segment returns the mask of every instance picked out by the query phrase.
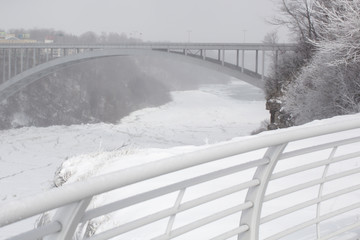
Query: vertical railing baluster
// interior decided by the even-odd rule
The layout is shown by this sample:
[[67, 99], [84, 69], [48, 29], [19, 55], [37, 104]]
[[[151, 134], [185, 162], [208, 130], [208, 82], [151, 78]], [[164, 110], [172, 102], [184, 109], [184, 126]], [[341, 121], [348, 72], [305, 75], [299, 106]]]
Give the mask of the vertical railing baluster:
[[[175, 214], [171, 216], [170, 216], [166, 230], [165, 236], [170, 236], [171, 231], [173, 227], [175, 220], [176, 214]], [[177, 210], [178, 210], [179, 207], [183, 198], [186, 189], [181, 189], [183, 190], [180, 190], [174, 205], [173, 208]]]
[[254, 174], [253, 179], [257, 179], [260, 180], [260, 185], [253, 187], [249, 188], [245, 201], [246, 202], [253, 202], [253, 207], [249, 209], [243, 210], [241, 218], [240, 225], [247, 225], [250, 229], [246, 232], [238, 235], [238, 240], [259, 240], [259, 230], [261, 214], [262, 207], [264, 198], [267, 188], [269, 182], [274, 169], [278, 161], [279, 156], [280, 157], [287, 145], [287, 143], [280, 145], [269, 147], [265, 154], [263, 158], [269, 160], [269, 163], [266, 165], [259, 166]]
[[[317, 218], [316, 227], [316, 232], [317, 238], [320, 238], [320, 225], [319, 223], [321, 211], [321, 202], [320, 200], [317, 204], [316, 211], [316, 220]], [[322, 176], [321, 180], [325, 180], [326, 176], [327, 176], [328, 170], [331, 164], [332, 163], [328, 163], [325, 167]], [[323, 190], [325, 182], [322, 182], [319, 187], [318, 196], [319, 200], [321, 198], [323, 194]], [[332, 150], [329, 157], [329, 161], [332, 161], [337, 150], [337, 146], [332, 149]]]
[[74, 235], [82, 216], [90, 203], [92, 199], [92, 197], [81, 200], [81, 201], [70, 204], [58, 209], [57, 210], [56, 214], [52, 220], [52, 221], [57, 222], [59, 222], [62, 226], [62, 227], [61, 231], [55, 234], [50, 235], [44, 238], [44, 240], [58, 240], [71, 239]]

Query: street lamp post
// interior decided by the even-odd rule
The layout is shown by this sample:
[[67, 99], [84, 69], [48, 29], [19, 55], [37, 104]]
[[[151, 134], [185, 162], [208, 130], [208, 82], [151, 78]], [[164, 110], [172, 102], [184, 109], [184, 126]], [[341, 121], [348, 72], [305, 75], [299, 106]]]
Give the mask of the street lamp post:
[[190, 30], [187, 31], [188, 35], [188, 43], [190, 43], [190, 36], [192, 31]]
[[242, 30], [243, 32], [243, 43], [245, 43], [246, 39], [246, 34], [247, 30]]

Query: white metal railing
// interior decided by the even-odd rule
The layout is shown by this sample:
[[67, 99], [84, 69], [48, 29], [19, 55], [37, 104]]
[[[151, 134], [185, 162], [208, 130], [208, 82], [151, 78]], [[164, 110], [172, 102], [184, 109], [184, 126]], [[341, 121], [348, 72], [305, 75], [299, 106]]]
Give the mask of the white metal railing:
[[[64, 186], [40, 194], [4, 204], [0, 206], [0, 227], [15, 224], [19, 221], [48, 211], [55, 210], [54, 216], [40, 227], [9, 239], [73, 239], [101, 239], [172, 239], [242, 239], [246, 240], [267, 239], [332, 239], [345, 233], [355, 235], [360, 232], [360, 192], [360, 153], [360, 120], [359, 115], [348, 117], [322, 121], [321, 124], [305, 126], [265, 133], [258, 136], [247, 137], [233, 142], [207, 147], [199, 151], [169, 158], [122, 170]], [[89, 231], [96, 218], [110, 214], [116, 224], [104, 224], [104, 229]], [[98, 195], [105, 196], [106, 201], [99, 205]], [[347, 179], [346, 184], [337, 182]], [[149, 225], [151, 230], [143, 229]], [[331, 206], [326, 207], [330, 200]], [[158, 201], [158, 205], [151, 202]]]

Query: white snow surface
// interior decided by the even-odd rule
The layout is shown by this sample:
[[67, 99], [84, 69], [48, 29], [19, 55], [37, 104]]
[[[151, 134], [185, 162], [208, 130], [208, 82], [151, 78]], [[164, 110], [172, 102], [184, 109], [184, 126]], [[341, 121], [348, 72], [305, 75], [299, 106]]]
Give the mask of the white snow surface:
[[[160, 107], [139, 110], [122, 119], [117, 125], [104, 123], [67, 126], [56, 126], [44, 128], [29, 127], [18, 129], [0, 131], [0, 201], [6, 201], [43, 191], [51, 187], [55, 172], [62, 162], [73, 156], [98, 153], [118, 149], [125, 146], [133, 148], [167, 148], [176, 146], [209, 144], [228, 140], [234, 137], [247, 135], [252, 131], [260, 126], [260, 122], [268, 118], [268, 113], [265, 109], [265, 103], [262, 99], [262, 91], [245, 83], [234, 81], [227, 85], [206, 85], [198, 90], [171, 92], [173, 101]], [[246, 96], [240, 96], [238, 100], [229, 96], [236, 91], [244, 91]]]
[[[66, 126], [55, 126], [43, 128], [31, 127], [0, 131], [0, 202], [5, 202], [31, 195], [50, 189], [54, 186], [54, 176], [56, 171], [64, 161], [71, 159], [69, 169], [72, 167], [79, 179], [92, 174], [99, 168], [90, 160], [99, 154], [103, 157], [111, 159], [112, 151], [123, 148], [136, 150], [152, 148], [160, 148], [166, 151], [150, 150], [161, 156], [167, 156], [166, 152], [175, 153], [183, 150], [172, 151], [165, 150], [176, 146], [195, 145], [204, 145], [229, 140], [235, 137], [247, 135], [260, 126], [260, 122], [268, 118], [268, 113], [265, 109], [265, 103], [262, 90], [240, 81], [235, 80], [228, 84], [203, 85], [199, 90], [172, 92], [173, 101], [159, 107], [142, 109], [134, 112], [124, 118], [117, 124], [109, 124], [103, 123]], [[8, 230], [4, 233], [0, 231], [0, 239], [17, 230]], [[33, 222], [28, 224], [33, 226]]]
[[[160, 107], [143, 109], [135, 112], [124, 118], [117, 125], [103, 124], [52, 127], [46, 128], [26, 128], [2, 131], [0, 141], [0, 199], [4, 202], [46, 190], [55, 185], [67, 184], [115, 171], [224, 143], [224, 141], [235, 141], [259, 127], [261, 121], [268, 117], [261, 91], [244, 83], [234, 82], [227, 85], [207, 85], [197, 90], [172, 93], [173, 101]], [[127, 209], [92, 220], [92, 226], [99, 232], [157, 210], [173, 206], [178, 193], [173, 193], [160, 200], [156, 199], [147, 204], [140, 205], [133, 209]], [[121, 197], [128, 196], [171, 182], [178, 181], [183, 177], [181, 173], [171, 177], [165, 177], [119, 191], [114, 191], [94, 198], [90, 207], [102, 205]], [[220, 200], [176, 217], [175, 228], [187, 223], [191, 219], [197, 218], [205, 212], [207, 215], [232, 206], [245, 197], [246, 191], [238, 194], [233, 194]], [[219, 229], [227, 230], [238, 227], [240, 215], [235, 214], [209, 225], [206, 229], [194, 231], [193, 235], [185, 235], [175, 239], [207, 239]], [[215, 190], [231, 183], [252, 178], [253, 170], [241, 175], [233, 175], [193, 190], [186, 191], [183, 201], [187, 201], [200, 196], [206, 192]], [[270, 224], [265, 224], [261, 237], [269, 236], [275, 228], [294, 224], [313, 217], [314, 208], [310, 208], [298, 215], [293, 215]], [[136, 233], [131, 233], [115, 239], [147, 239], [165, 231], [168, 219], [164, 219]], [[317, 194], [318, 189], [308, 189], [267, 206], [267, 213], [274, 212], [279, 206], [290, 205]], [[360, 191], [356, 191], [355, 194], [326, 202], [320, 211], [325, 212], [340, 208], [343, 204], [357, 202], [360, 197]], [[21, 225], [0, 230], [0, 239], [9, 235], [18, 233], [19, 228], [31, 228], [37, 218], [32, 218]], [[356, 175], [324, 188], [324, 193], [339, 189], [345, 184], [350, 186], [358, 183], [360, 175]], [[292, 184], [322, 176], [323, 169], [314, 169], [292, 179]], [[314, 239], [314, 229], [307, 228], [299, 234], [292, 235], [289, 239], [303, 240]], [[360, 166], [360, 159], [356, 158], [349, 164], [337, 164], [335, 168], [330, 168], [329, 172], [335, 172]], [[353, 214], [342, 216], [341, 224], [351, 223], [360, 217], [360, 210]], [[217, 169], [237, 163], [238, 159], [229, 158], [224, 162], [212, 164], [212, 168]], [[329, 153], [320, 152], [313, 156], [300, 160], [311, 162], [313, 158], [320, 159], [328, 159]], [[339, 227], [339, 223], [329, 221], [324, 226], [325, 232], [332, 231]], [[358, 239], [358, 232], [352, 232], [342, 236], [341, 240]], [[291, 161], [279, 165], [278, 171], [292, 167], [297, 161]], [[258, 151], [245, 156], [250, 159], [261, 157], [264, 152]], [[342, 136], [360, 136], [360, 129], [346, 133]], [[298, 142], [292, 145], [292, 150], [310, 143]], [[334, 124], [347, 119], [342, 117], [331, 120]], [[345, 150], [358, 151], [359, 144]], [[316, 121], [310, 125], [321, 125], [323, 121]], [[276, 188], [281, 187], [281, 183], [269, 187]], [[312, 141], [324, 140], [324, 138], [317, 138]], [[61, 166], [54, 179], [55, 171]], [[360, 115], [355, 115], [350, 118], [359, 118]], [[232, 95], [236, 92], [236, 99]], [[201, 169], [206, 172], [210, 169]]]

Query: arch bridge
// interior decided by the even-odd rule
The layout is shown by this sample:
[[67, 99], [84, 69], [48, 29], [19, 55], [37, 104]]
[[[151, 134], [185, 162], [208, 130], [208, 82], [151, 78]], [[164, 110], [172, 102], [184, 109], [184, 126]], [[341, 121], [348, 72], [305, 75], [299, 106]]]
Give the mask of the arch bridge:
[[[3, 74], [0, 74], [0, 102], [11, 96], [28, 85], [60, 69], [76, 63], [87, 61], [98, 58], [121, 56], [154, 56], [171, 59], [197, 65], [224, 73], [249, 83], [262, 89], [265, 76], [266, 52], [273, 52], [276, 59], [280, 51], [294, 51], [296, 46], [293, 44], [266, 44], [248, 43], [244, 44], [222, 43], [151, 43], [105, 44], [51, 44], [33, 43], [31, 44], [0, 44], [0, 70]], [[249, 53], [253, 53], [250, 61]], [[253, 65], [251, 70], [247, 65]]]

